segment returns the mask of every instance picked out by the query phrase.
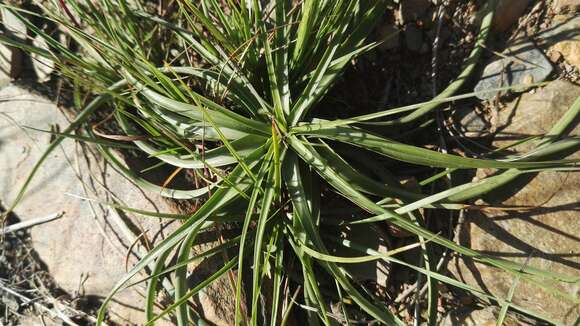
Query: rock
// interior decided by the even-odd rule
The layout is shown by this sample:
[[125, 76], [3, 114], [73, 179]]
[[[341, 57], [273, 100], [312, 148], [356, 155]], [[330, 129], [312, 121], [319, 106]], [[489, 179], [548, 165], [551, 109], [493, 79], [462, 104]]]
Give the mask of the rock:
[[0, 10], [2, 17], [2, 24], [4, 29], [10, 36], [15, 37], [21, 39], [25, 39], [27, 34], [27, 30], [26, 26], [13, 12], [6, 8], [1, 8]]
[[18, 322], [20, 326], [36, 326], [40, 325], [53, 326], [59, 326], [63, 325], [62, 321], [56, 321], [52, 319], [51, 320], [49, 316], [33, 315], [31, 314], [27, 314], [20, 317], [19, 318]]
[[553, 20], [552, 26], [546, 30], [538, 33], [535, 37], [537, 41], [541, 45], [547, 45], [551, 46], [558, 42], [572, 38], [576, 38], [580, 32], [578, 31], [580, 27], [580, 16], [573, 17], [571, 18], [567, 16], [563, 15], [556, 15]]
[[550, 54], [557, 53], [561, 54], [565, 61], [574, 66], [580, 71], [580, 16], [573, 19], [563, 19], [563, 21], [557, 22], [553, 25], [556, 25], [548, 31], [541, 33], [539, 38], [541, 43], [548, 49]]
[[534, 37], [538, 44], [543, 48], [552, 46], [557, 43], [563, 41], [571, 39], [576, 39], [579, 33], [580, 23], [580, 16], [573, 17], [571, 18], [567, 16], [563, 15], [556, 15], [553, 19], [552, 25], [547, 29], [540, 32], [536, 35]]
[[[577, 209], [580, 196], [580, 174], [574, 173], [543, 172], [537, 175], [531, 175], [512, 184], [501, 191], [496, 191], [485, 200], [493, 206], [499, 205], [537, 207], [526, 211], [499, 211], [480, 213], [470, 212], [459, 236], [461, 244], [490, 255], [511, 260], [519, 264], [542, 269], [559, 275], [577, 276], [580, 265], [578, 250], [580, 243], [580, 221]], [[545, 134], [564, 114], [580, 94], [580, 87], [563, 81], [556, 81], [532, 94], [524, 94], [506, 109], [501, 111], [497, 128], [501, 131], [494, 142], [494, 147], [500, 147], [532, 135]], [[568, 325], [573, 324], [580, 315], [580, 310], [570, 299], [577, 300], [579, 292], [578, 284], [541, 280], [543, 285], [553, 287], [569, 298], [565, 299], [544, 289], [521, 280], [514, 292], [513, 303]], [[456, 258], [447, 267], [458, 280], [505, 299], [515, 276], [465, 258]], [[526, 151], [532, 148], [531, 144], [518, 145], [518, 151]], [[580, 133], [580, 126], [571, 133], [577, 137]], [[580, 154], [576, 153], [572, 158], [578, 159]]]
[[[481, 78], [473, 90], [476, 92], [481, 92], [492, 89], [515, 85], [525, 85], [542, 82], [550, 75], [553, 70], [551, 63], [540, 50], [536, 49], [532, 42], [526, 42], [510, 48], [503, 52], [503, 56], [495, 59], [485, 67]], [[505, 94], [509, 91], [496, 92], [493, 91], [479, 94], [476, 96], [483, 100], [489, 100], [494, 98], [499, 94], [500, 96]], [[521, 88], [517, 89], [513, 88], [512, 91], [524, 91]]]
[[[0, 44], [0, 87], [4, 86], [10, 82], [10, 79], [18, 78], [22, 72], [24, 56], [21, 50]], [[5, 31], [7, 36], [15, 39], [24, 40], [27, 34], [27, 29], [23, 22], [19, 18], [6, 8], [0, 8], [2, 26]]]
[[[545, 88], [539, 88], [535, 94], [526, 94], [522, 95], [519, 102], [517, 100], [512, 103], [505, 109], [500, 111], [497, 124], [494, 128], [500, 130], [493, 144], [499, 147], [505, 146], [513, 142], [513, 137], [509, 137], [510, 135], [541, 135], [549, 132], [553, 125], [555, 125], [580, 94], [580, 87], [565, 81], [557, 80], [549, 83]], [[532, 142], [528, 142], [514, 147], [514, 149], [523, 152], [529, 151], [534, 148]]]
[[490, 130], [490, 123], [483, 118], [482, 115], [474, 110], [467, 111], [463, 110], [463, 116], [459, 116], [459, 127], [460, 129], [466, 137], [471, 137], [475, 138], [482, 137], [489, 134]]
[[580, 0], [556, 0], [552, 2], [552, 4], [555, 12], [559, 14], [566, 13], [575, 13], [580, 11]]
[[[32, 54], [31, 56], [33, 67], [37, 77], [37, 81], [41, 83], [45, 82], [49, 80], [53, 71], [55, 70], [55, 66], [54, 62], [49, 59], [44, 57], [37, 54]], [[38, 36], [34, 39], [33, 44], [34, 46], [42, 49], [49, 50], [49, 47], [45, 40], [41, 37]]]
[[[488, 307], [484, 309], [476, 309], [468, 307], [450, 311], [446, 316], [439, 326], [495, 326], [497, 318], [493, 307]], [[508, 326], [515, 326], [519, 325], [516, 321], [509, 317], [507, 317], [504, 321], [503, 325]]]
[[559, 53], [563, 56], [564, 60], [570, 64], [576, 67], [576, 69], [580, 70], [580, 38], [576, 40], [563, 41], [558, 43], [551, 48], [551, 52], [552, 51]]
[[421, 30], [414, 24], [409, 24], [405, 26], [405, 39], [407, 48], [411, 51], [416, 52], [421, 52], [423, 45], [423, 35]]
[[[159, 241], [180, 223], [174, 223], [159, 234], [161, 221], [127, 213], [127, 220], [131, 222], [134, 232], [121, 228], [116, 222], [120, 220], [112, 208], [93, 203], [94, 213], [89, 202], [83, 201], [67, 194], [85, 196], [107, 202], [116, 198], [126, 206], [150, 211], [173, 212], [169, 203], [155, 194], [145, 193], [119, 175], [110, 167], [104, 168], [102, 160], [89, 158], [90, 166], [86, 164], [83, 156], [75, 156], [75, 143], [66, 139], [61, 146], [51, 154], [37, 174], [23, 200], [14, 212], [23, 221], [63, 211], [66, 215], [55, 221], [30, 228], [33, 247], [58, 286], [74, 298], [93, 300], [98, 300], [109, 294], [115, 283], [125, 275], [125, 258], [132, 241], [128, 240], [132, 234], [146, 230], [150, 241]], [[32, 167], [48, 144], [52, 135], [23, 128], [27, 126], [48, 130], [57, 124], [62, 130], [68, 123], [56, 106], [44, 98], [30, 93], [22, 88], [13, 85], [0, 89], [0, 158], [0, 200], [6, 205], [11, 204]], [[145, 293], [144, 284], [119, 292], [110, 307], [109, 314], [113, 322], [124, 325], [140, 325], [145, 321], [142, 309], [145, 300], [136, 292]], [[213, 296], [206, 296], [198, 301], [203, 309], [213, 304]], [[220, 325], [226, 324], [218, 314], [211, 322]], [[134, 248], [143, 251], [145, 247], [139, 242]], [[78, 164], [81, 172], [79, 181], [75, 172]], [[90, 190], [87, 195], [83, 189], [83, 184]], [[129, 266], [136, 262], [130, 255]], [[88, 182], [91, 175], [95, 178], [95, 183]], [[196, 273], [203, 268], [196, 267]]]
[[379, 45], [379, 49], [383, 51], [393, 50], [399, 47], [400, 37], [400, 31], [395, 25], [391, 24], [385, 24], [379, 28], [378, 32], [379, 36], [379, 40], [383, 40], [383, 43]]
[[502, 33], [508, 30], [523, 14], [531, 1], [529, 0], [500, 0], [495, 11], [495, 15], [493, 25], [493, 29], [495, 32]]
[[[112, 231], [113, 226], [93, 217], [89, 204], [66, 194], [84, 195], [80, 182], [75, 175], [73, 168], [75, 147], [73, 142], [65, 141], [61, 148], [54, 151], [36, 176], [21, 204], [15, 208], [15, 213], [22, 221], [64, 211], [65, 216], [56, 221], [36, 226], [30, 229], [33, 247], [60, 288], [73, 296], [91, 296], [104, 297], [109, 293], [113, 286], [125, 273], [122, 246], [113, 246], [108, 240], [118, 241], [117, 237]], [[4, 158], [0, 170], [0, 197], [4, 203], [11, 204], [28, 173], [49, 142], [50, 134], [21, 129], [21, 126], [29, 126], [49, 131], [51, 125], [66, 126], [67, 122], [54, 105], [43, 98], [29, 93], [24, 89], [14, 86], [8, 86], [0, 91], [0, 97], [4, 100], [0, 105], [0, 112], [6, 115], [0, 119], [0, 156]], [[114, 320], [124, 323], [128, 320], [135, 324], [143, 321], [142, 314], [139, 310], [129, 307], [138, 307], [144, 302], [134, 291], [124, 291], [116, 298], [122, 304], [114, 303], [110, 312]], [[133, 205], [140, 205], [146, 201], [139, 199], [139, 191], [125, 181], [116, 176], [110, 178], [108, 184], [115, 193], [119, 193]]]
[[430, 0], [406, 0], [400, 2], [399, 17], [402, 24], [407, 24], [407, 23], [416, 21], [423, 16], [431, 5]]
[[557, 51], [551, 51], [548, 53], [550, 61], [555, 64], [559, 63], [562, 59], [563, 57], [561, 53]]

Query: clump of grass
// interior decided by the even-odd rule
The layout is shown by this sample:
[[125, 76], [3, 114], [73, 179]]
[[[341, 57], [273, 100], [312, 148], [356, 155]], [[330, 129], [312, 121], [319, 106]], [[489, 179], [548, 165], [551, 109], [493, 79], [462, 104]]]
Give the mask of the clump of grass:
[[[378, 45], [368, 38], [390, 3], [386, 1], [339, 0], [199, 1], [176, 1], [172, 7], [151, 9], [147, 2], [118, 0], [84, 1], [59, 0], [42, 4], [46, 18], [58, 24], [81, 50], [73, 51], [22, 17], [36, 14], [13, 8], [33, 34], [43, 36], [52, 49], [41, 50], [0, 35], [0, 41], [51, 58], [75, 87], [75, 101], [80, 109], [74, 122], [52, 143], [31, 174], [12, 208], [16, 205], [42, 161], [64, 138], [71, 137], [94, 143], [113, 167], [142, 187], [168, 197], [180, 199], [204, 198], [204, 203], [193, 215], [185, 217], [180, 227], [146, 254], [115, 287], [97, 316], [102, 323], [109, 302], [116, 292], [136, 283], [133, 279], [145, 267], [152, 267], [152, 275], [146, 280], [149, 285], [145, 312], [150, 324], [171, 313], [182, 326], [196, 318], [187, 301], [221, 276], [235, 270], [236, 325], [243, 323], [276, 325], [286, 321], [291, 308], [282, 311], [282, 301], [292, 301], [280, 291], [286, 278], [300, 284], [308, 324], [331, 324], [330, 303], [340, 297], [355, 304], [344, 311], [347, 322], [349, 309], [363, 310], [369, 317], [388, 325], [403, 325], [402, 321], [348, 273], [345, 265], [380, 259], [406, 266], [424, 275], [429, 286], [428, 307], [429, 325], [436, 323], [437, 282], [443, 282], [491, 300], [510, 309], [544, 319], [540, 314], [480, 291], [437, 272], [434, 267], [433, 248], [438, 246], [516, 275], [520, 281], [540, 284], [543, 278], [575, 283], [577, 279], [487, 256], [460, 245], [426, 228], [420, 209], [464, 210], [465, 203], [512, 181], [520, 175], [546, 170], [573, 169], [574, 161], [544, 159], [578, 147], [579, 140], [562, 140], [580, 110], [580, 99], [545, 138], [540, 138], [536, 152], [502, 159], [480, 159], [445, 154], [393, 140], [367, 129], [367, 125], [416, 127], [414, 123], [433, 112], [440, 104], [475, 95], [455, 95], [474, 68], [490, 29], [496, 0], [489, 0], [476, 45], [459, 77], [430, 102], [343, 119], [325, 120], [317, 115], [317, 106], [351, 62]], [[332, 224], [356, 224], [387, 223], [394, 229], [403, 230], [415, 237], [425, 263], [417, 267], [392, 256], [406, 247], [385, 255], [325, 231], [320, 189], [323, 183], [361, 211], [354, 219], [333, 219]], [[465, 183], [437, 193], [425, 194], [406, 190], [396, 181], [378, 181], [344, 159], [334, 145], [343, 143], [358, 153], [372, 152], [402, 163], [441, 169], [428, 182], [433, 182], [457, 169], [493, 168], [498, 173], [481, 181]], [[175, 169], [190, 169], [207, 184], [188, 191], [153, 185], [128, 168], [112, 149], [120, 143], [99, 138], [86, 123], [95, 112], [111, 108], [117, 122], [138, 150]], [[198, 259], [211, 256], [234, 246], [239, 253], [225, 262], [225, 266], [193, 288], [187, 287], [187, 265]], [[192, 258], [191, 251], [200, 232], [222, 223], [240, 223], [240, 235]], [[160, 278], [172, 277], [174, 302], [157, 315], [153, 309]], [[332, 255], [328, 247], [340, 245], [362, 252], [360, 257], [340, 257]], [[248, 311], [244, 311], [242, 278], [252, 267], [247, 301]], [[266, 279], [273, 290], [266, 307], [260, 297]], [[337, 281], [334, 291], [322, 287], [328, 277]], [[82, 93], [96, 95], [89, 104], [82, 104]], [[299, 262], [292, 272], [288, 270], [291, 260]], [[175, 251], [177, 260], [169, 260]]]

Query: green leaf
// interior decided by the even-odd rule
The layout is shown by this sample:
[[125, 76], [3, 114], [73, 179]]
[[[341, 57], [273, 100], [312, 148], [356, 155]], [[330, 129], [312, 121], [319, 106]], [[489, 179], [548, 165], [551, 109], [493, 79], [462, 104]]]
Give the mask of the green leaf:
[[[212, 195], [184, 224], [171, 234], [164, 240], [158, 244], [150, 251], [121, 279], [116, 283], [111, 292], [104, 300], [98, 314], [98, 324], [101, 325], [104, 319], [107, 307], [115, 294], [119, 291], [140, 271], [166, 252], [172, 250], [177, 245], [182, 242], [185, 237], [200, 224], [204, 224], [214, 213], [233, 201], [234, 199], [238, 198], [238, 190], [233, 188], [218, 188]], [[248, 189], [251, 185], [240, 166], [236, 167], [227, 177], [232, 183], [236, 184], [242, 189]], [[260, 149], [247, 159], [249, 166], [255, 166], [262, 157], [263, 153]]]
[[[289, 155], [285, 172], [285, 179], [290, 197], [297, 213], [295, 217], [299, 217], [307, 236], [307, 243], [312, 243], [317, 250], [325, 254], [327, 252], [313, 222], [312, 216], [307, 204], [307, 201], [302, 184], [300, 171], [296, 156]], [[339, 282], [346, 292], [361, 308], [374, 317], [386, 324], [391, 325], [402, 325], [404, 324], [388, 310], [377, 306], [364, 297], [349, 281], [342, 270], [334, 263], [327, 262], [323, 265], [334, 278]], [[312, 165], [312, 160], [316, 158], [312, 156], [306, 157], [300, 154], [305, 154], [303, 145], [295, 137], [291, 136], [287, 139], [292, 148], [307, 162]]]
[[[474, 250], [458, 245], [454, 242], [434, 234], [428, 230], [416, 225], [411, 221], [392, 211], [379, 206], [362, 194], [354, 189], [347, 181], [343, 179], [334, 171], [326, 168], [327, 164], [313, 149], [305, 145], [293, 136], [288, 137], [289, 143], [299, 156], [321, 175], [324, 179], [341, 193], [346, 198], [369, 212], [387, 217], [389, 222], [407, 231], [419, 236], [430, 239], [435, 243], [448, 248], [456, 252], [473, 258], [478, 261], [500, 268], [509, 272], [515, 273], [519, 270], [519, 266], [513, 262], [495, 258], [484, 255]], [[557, 275], [553, 273], [530, 267], [526, 267], [525, 272], [534, 275], [567, 282], [577, 282], [580, 278], [563, 275]]]
[[479, 159], [469, 158], [446, 154], [397, 142], [371, 133], [358, 128], [348, 127], [337, 127], [330, 129], [324, 129], [313, 131], [307, 131], [300, 134], [321, 138], [339, 141], [370, 150], [388, 157], [401, 161], [419, 165], [423, 165], [433, 167], [466, 169], [471, 168], [493, 168], [502, 169], [517, 168], [521, 169], [556, 166], [561, 166], [575, 162], [574, 160], [568, 161], [523, 162], [517, 162]]
[[[384, 257], [386, 261], [392, 262], [412, 269], [437, 280], [450, 285], [469, 292], [477, 296], [485, 299], [492, 300], [502, 305], [508, 305], [512, 308], [518, 311], [553, 324], [563, 326], [561, 323], [557, 322], [546, 316], [534, 312], [526, 308], [516, 305], [501, 298], [491, 295], [480, 289], [478, 289], [448, 276], [424, 269], [393, 257]], [[364, 253], [371, 254], [380, 254], [372, 249], [353, 242], [346, 239], [342, 239], [332, 238], [334, 242], [339, 243], [348, 248], [351, 248]]]

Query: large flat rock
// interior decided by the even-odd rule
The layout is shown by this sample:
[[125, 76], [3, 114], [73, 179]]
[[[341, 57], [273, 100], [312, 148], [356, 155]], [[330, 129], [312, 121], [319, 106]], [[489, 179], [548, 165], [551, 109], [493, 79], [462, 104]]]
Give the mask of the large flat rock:
[[[100, 159], [91, 157], [89, 167], [73, 141], [67, 140], [53, 152], [38, 173], [21, 203], [15, 208], [15, 214], [23, 221], [64, 211], [64, 216], [58, 220], [33, 227], [31, 233], [34, 248], [59, 286], [73, 297], [92, 297], [101, 298], [108, 295], [113, 286], [125, 273], [125, 258], [130, 241], [123, 230], [117, 224], [118, 219], [114, 210], [81, 200], [71, 195], [110, 200], [115, 197], [120, 201], [132, 207], [153, 211], [158, 210], [166, 212], [171, 211], [167, 203], [155, 194], [145, 194], [110, 168], [106, 168]], [[26, 126], [47, 130], [56, 125], [62, 130], [69, 124], [56, 106], [44, 98], [33, 94], [17, 86], [8, 86], [0, 90], [0, 169], [0, 198], [6, 207], [11, 204], [29, 172], [49, 142], [51, 135], [24, 128]], [[144, 321], [141, 309], [143, 288], [138, 287], [119, 293], [111, 307], [112, 320], [125, 325], [140, 324]], [[159, 228], [159, 220], [129, 215], [128, 217], [138, 230], [149, 230], [147, 234], [151, 239]], [[91, 175], [104, 185], [89, 181]], [[132, 255], [129, 263], [136, 261]], [[135, 249], [143, 249], [140, 244]]]
[[[557, 173], [551, 172], [530, 176], [512, 184], [502, 192], [495, 193], [487, 199], [488, 203], [533, 207], [527, 211], [513, 211], [477, 213], [469, 213], [460, 235], [462, 244], [484, 253], [516, 262], [520, 264], [543, 269], [554, 273], [577, 277], [580, 266], [580, 215], [578, 211], [578, 202], [580, 198], [580, 173]], [[494, 145], [502, 146], [528, 136], [543, 134], [549, 131], [552, 125], [557, 122], [580, 94], [580, 87], [561, 81], [556, 81], [532, 94], [525, 94], [500, 113], [499, 135]], [[579, 306], [547, 290], [526, 282], [520, 282], [515, 291], [513, 302], [521, 306], [568, 325], [572, 325], [580, 315]], [[465, 282], [500, 297], [505, 298], [514, 281], [514, 276], [490, 267], [475, 263], [467, 259], [456, 259], [450, 263], [449, 268], [454, 275]], [[549, 286], [573, 300], [578, 300], [580, 288], [577, 284], [564, 283], [545, 280], [543, 284]], [[524, 151], [531, 148], [529, 144], [518, 148]], [[574, 134], [579, 135], [580, 128], [576, 127]]]

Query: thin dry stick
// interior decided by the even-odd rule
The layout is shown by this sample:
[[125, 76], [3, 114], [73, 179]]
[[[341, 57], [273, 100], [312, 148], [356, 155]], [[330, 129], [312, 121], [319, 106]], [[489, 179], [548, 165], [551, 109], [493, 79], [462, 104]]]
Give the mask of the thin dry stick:
[[85, 312], [75, 309], [71, 307], [70, 303], [64, 303], [58, 300], [50, 294], [50, 291], [46, 287], [43, 280], [35, 273], [34, 278], [38, 286], [36, 290], [44, 294], [44, 300], [52, 305], [53, 309], [57, 311], [59, 315], [60, 314], [65, 314], [65, 316], [71, 317], [71, 312], [76, 316], [81, 316], [86, 319], [92, 323], [96, 323], [96, 318], [90, 315]]
[[394, 303], [400, 303], [404, 301], [410, 294], [414, 292], [417, 287], [417, 283], [415, 283], [411, 285], [411, 286], [401, 293], [399, 295], [394, 301]]
[[41, 224], [47, 223], [58, 219], [64, 215], [64, 211], [59, 213], [56, 213], [43, 217], [33, 219], [14, 224], [6, 227], [0, 230], [0, 235], [3, 235], [32, 227]]
[[[399, 295], [394, 301], [394, 303], [400, 303], [402, 302], [406, 299], [416, 290], [418, 285], [416, 281], [414, 284], [413, 284]], [[442, 267], [446, 264], [447, 260], [450, 256], [448, 252], [444, 252], [437, 265], [436, 270], [438, 272], [440, 272]], [[424, 295], [425, 291], [427, 290], [428, 286], [426, 283], [420, 291], [420, 296]]]
[[26, 304], [31, 304], [40, 311], [43, 311], [49, 314], [52, 318], [56, 318], [62, 320], [66, 324], [75, 326], [79, 325], [75, 323], [69, 318], [60, 311], [56, 312], [41, 304], [7, 287], [0, 280], [0, 291], [6, 292], [15, 297], [16, 297]]

